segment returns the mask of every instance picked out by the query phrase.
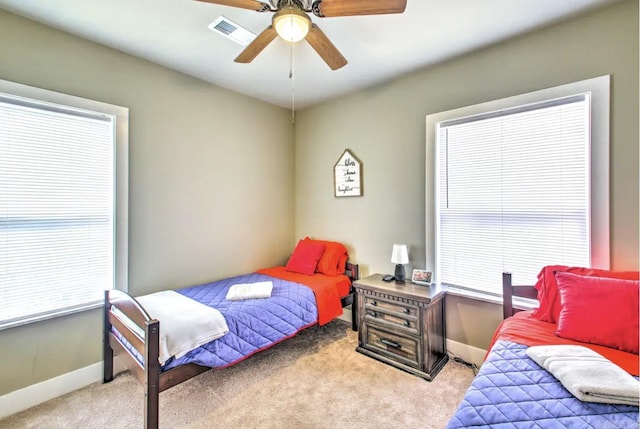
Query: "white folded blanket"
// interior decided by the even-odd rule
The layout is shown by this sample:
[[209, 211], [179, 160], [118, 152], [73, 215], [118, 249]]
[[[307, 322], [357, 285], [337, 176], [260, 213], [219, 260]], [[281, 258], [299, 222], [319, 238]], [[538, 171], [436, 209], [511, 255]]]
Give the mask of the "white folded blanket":
[[163, 291], [136, 298], [151, 317], [160, 321], [160, 346], [159, 361], [162, 366], [172, 355], [178, 358], [183, 356], [190, 351], [198, 347], [223, 336], [229, 331], [226, 321], [220, 311], [173, 291]]
[[586, 347], [575, 345], [553, 345], [549, 346], [532, 346], [527, 349], [528, 356], [558, 379], [566, 389], [581, 401], [638, 406], [640, 402], [640, 383], [624, 370], [596, 352]]
[[270, 298], [273, 286], [272, 281], [264, 281], [262, 282], [234, 284], [229, 290], [226, 296], [226, 299], [231, 301], [238, 300], [262, 298]]

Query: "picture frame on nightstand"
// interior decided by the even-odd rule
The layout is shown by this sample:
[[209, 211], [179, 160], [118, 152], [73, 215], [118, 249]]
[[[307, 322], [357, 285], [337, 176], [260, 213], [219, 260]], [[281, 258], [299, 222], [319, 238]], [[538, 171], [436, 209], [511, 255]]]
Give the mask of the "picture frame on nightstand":
[[412, 274], [412, 282], [416, 284], [428, 286], [432, 283], [431, 282], [432, 273], [429, 271], [417, 269], [413, 269]]

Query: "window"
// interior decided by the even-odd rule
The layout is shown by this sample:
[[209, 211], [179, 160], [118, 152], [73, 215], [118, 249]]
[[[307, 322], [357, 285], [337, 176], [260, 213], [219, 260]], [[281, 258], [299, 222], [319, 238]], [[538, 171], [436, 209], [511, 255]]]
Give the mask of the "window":
[[104, 291], [116, 287], [126, 289], [126, 193], [127, 109], [7, 82], [0, 80], [0, 327], [4, 328], [99, 306]]
[[608, 230], [608, 115], [600, 115], [608, 104], [608, 77], [604, 77], [445, 113], [431, 119], [432, 142], [436, 168], [433, 193], [434, 204], [435, 271], [438, 282], [495, 295], [501, 295], [501, 272], [512, 272], [516, 284], [534, 284], [541, 266], [552, 264], [609, 267]]

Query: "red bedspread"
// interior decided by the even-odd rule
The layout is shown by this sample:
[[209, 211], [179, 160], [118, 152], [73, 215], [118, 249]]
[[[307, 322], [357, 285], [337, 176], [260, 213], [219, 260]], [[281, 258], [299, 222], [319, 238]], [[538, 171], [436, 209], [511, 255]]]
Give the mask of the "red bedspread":
[[557, 329], [557, 324], [541, 321], [531, 317], [532, 311], [525, 311], [514, 314], [516, 315], [503, 320], [496, 330], [488, 349], [490, 350], [495, 342], [499, 339], [511, 341], [529, 346], [561, 344], [582, 345], [595, 351], [616, 364], [631, 374], [636, 376], [640, 375], [640, 362], [639, 355], [603, 346], [579, 342], [559, 337], [554, 333]]
[[311, 276], [286, 271], [284, 267], [272, 267], [258, 270], [259, 273], [286, 280], [302, 284], [312, 289], [315, 296], [318, 308], [318, 324], [323, 325], [329, 322], [343, 313], [340, 297], [348, 295], [350, 289], [351, 281], [346, 275], [330, 276], [318, 273]]

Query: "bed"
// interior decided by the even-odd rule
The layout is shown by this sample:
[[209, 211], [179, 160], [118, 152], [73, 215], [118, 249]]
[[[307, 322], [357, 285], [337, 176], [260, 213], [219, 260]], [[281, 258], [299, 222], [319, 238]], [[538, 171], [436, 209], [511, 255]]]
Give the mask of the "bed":
[[[474, 428], [575, 428], [617, 429], [638, 428], [638, 373], [640, 365], [637, 351], [638, 327], [638, 272], [627, 272], [613, 282], [598, 276], [611, 274], [577, 267], [572, 274], [570, 267], [552, 266], [543, 268], [535, 286], [513, 286], [511, 274], [503, 274], [504, 319], [495, 332], [483, 364], [454, 415], [448, 423], [447, 429]], [[564, 379], [565, 384], [540, 365], [541, 360], [532, 358], [537, 350], [549, 350], [553, 345], [579, 346], [577, 350], [596, 351], [605, 366], [623, 377], [625, 385], [631, 386], [629, 397], [621, 403], [616, 399], [603, 401], [576, 397], [573, 386]], [[609, 338], [599, 338], [597, 323], [603, 324], [600, 315], [602, 311], [611, 311], [610, 303], [615, 303], [616, 314], [609, 319], [621, 320], [628, 326], [615, 329], [623, 331], [618, 339], [608, 331]], [[539, 307], [534, 310], [520, 310], [514, 302], [514, 296], [539, 300]], [[554, 370], [580, 369], [580, 363], [562, 361]], [[628, 285], [628, 293], [603, 289], [612, 283]], [[634, 343], [629, 351], [620, 349], [618, 343], [627, 341]], [[593, 379], [591, 369], [584, 373], [586, 379]], [[605, 290], [605, 294], [597, 293], [598, 288]], [[607, 342], [612, 344], [598, 344], [593, 342]]]
[[[352, 283], [359, 278], [359, 266], [347, 261], [346, 248], [339, 243], [306, 239], [299, 241], [286, 266], [261, 269], [252, 273], [228, 278], [209, 283], [166, 292], [179, 295], [178, 301], [196, 301], [196, 306], [205, 307], [222, 315], [226, 330], [224, 334], [183, 354], [165, 358], [164, 334], [170, 325], [151, 317], [148, 311], [152, 303], [149, 299], [165, 292], [156, 293], [136, 299], [123, 291], [111, 290], [105, 292], [103, 339], [103, 382], [107, 383], [114, 378], [114, 352], [144, 387], [144, 428], [157, 428], [159, 423], [159, 393], [212, 368], [217, 369], [228, 367], [293, 336], [300, 331], [311, 326], [325, 324], [341, 314], [344, 306], [352, 305], [352, 329], [357, 331], [356, 298]], [[269, 297], [264, 299], [244, 299], [232, 300], [231, 290], [240, 286], [269, 284]], [[311, 256], [309, 251], [298, 250], [315, 246], [315, 252]], [[141, 303], [146, 302], [147, 310]]]

